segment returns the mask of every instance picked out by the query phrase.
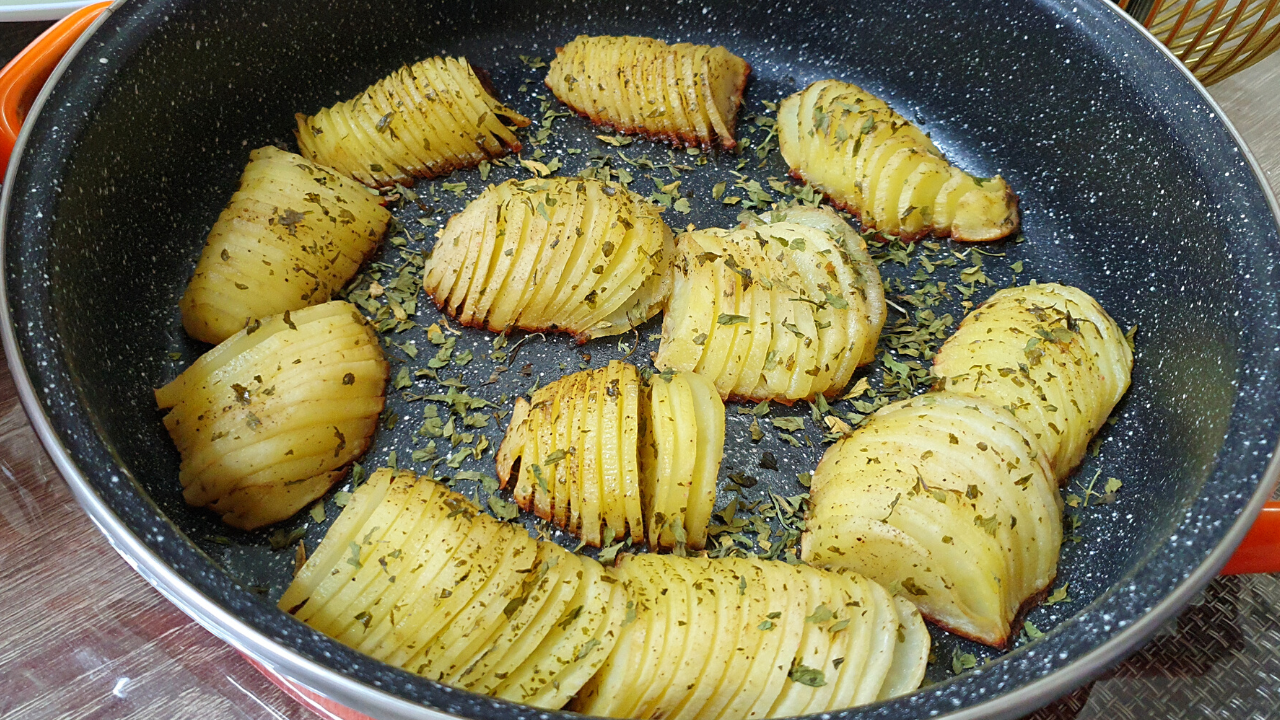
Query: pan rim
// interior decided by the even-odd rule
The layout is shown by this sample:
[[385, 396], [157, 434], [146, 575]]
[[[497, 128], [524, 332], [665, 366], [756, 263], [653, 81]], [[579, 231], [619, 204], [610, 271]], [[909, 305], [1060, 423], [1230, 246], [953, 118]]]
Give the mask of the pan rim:
[[[301, 684], [341, 704], [380, 716], [383, 711], [394, 717], [439, 718], [460, 717], [381, 690], [287, 648], [220, 605], [175, 570], [124, 522], [108, 505], [74, 461], [39, 399], [20, 350], [10, 302], [7, 272], [0, 272], [0, 335], [19, 398], [39, 438], [86, 514], [131, 567], [182, 611], [220, 639]], [[1112, 664], [1133, 651], [1207, 585], [1228, 560], [1280, 480], [1280, 446], [1278, 442], [1250, 500], [1210, 553], [1149, 610], [1087, 653], [1044, 675], [1004, 694], [938, 717], [960, 720], [1016, 717], [1043, 705], [1100, 675]], [[1280, 229], [1280, 205], [1247, 144], [1216, 102], [1191, 72], [1150, 32], [1110, 0], [1101, 0], [1098, 5], [1123, 18], [1175, 65], [1214, 114], [1242, 154], [1266, 200], [1276, 227]], [[8, 219], [18, 169], [35, 122], [27, 122], [18, 137], [0, 197], [0, 268], [6, 267]], [[29, 119], [36, 119], [60, 79], [97, 30], [127, 1], [117, 0], [75, 44], [59, 64], [33, 104]]]

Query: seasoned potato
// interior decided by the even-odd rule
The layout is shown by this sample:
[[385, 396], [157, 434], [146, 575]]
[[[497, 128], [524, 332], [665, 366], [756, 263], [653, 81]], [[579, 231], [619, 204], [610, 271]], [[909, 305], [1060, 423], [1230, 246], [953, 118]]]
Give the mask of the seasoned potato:
[[952, 632], [994, 646], [1003, 646], [1010, 637], [1010, 624], [1022, 607], [1049, 587], [1055, 577], [1060, 544], [1062, 503], [1047, 459], [1028, 429], [1011, 412], [987, 401], [950, 392], [933, 392], [881, 408], [866, 424], [828, 449], [813, 476], [807, 531], [802, 542], [802, 559], [820, 566], [853, 569], [913, 601], [927, 617]]
[[671, 45], [649, 37], [583, 36], [557, 49], [557, 57], [551, 62], [545, 83], [561, 101], [596, 124], [684, 146], [698, 145], [708, 149], [717, 143], [726, 150], [735, 148], [734, 129], [746, 82], [751, 69], [747, 62], [724, 48], [682, 43]]
[[664, 317], [661, 344], [655, 360], [656, 367], [695, 372], [712, 380], [721, 397], [753, 400], [774, 399], [788, 403], [822, 394], [832, 396], [842, 391], [858, 365], [871, 361], [886, 311], [880, 276], [862, 238], [830, 209], [797, 206], [769, 212], [767, 222], [732, 231], [712, 229], [684, 233], [678, 238], [672, 292]]
[[1061, 481], [1081, 462], [1090, 442], [1128, 388], [1134, 357], [1122, 331], [1094, 299], [1077, 288], [1055, 284], [1036, 284], [1001, 290], [967, 316], [934, 359], [933, 374], [939, 378], [938, 385], [954, 392], [985, 398], [1012, 410], [1027, 426], [1048, 455], [1055, 476]]
[[378, 245], [390, 217], [379, 196], [330, 169], [293, 154], [269, 146], [252, 151], [238, 189], [213, 226], [193, 276], [179, 304], [185, 329], [193, 338], [216, 345], [245, 327], [250, 321], [325, 302], [350, 279]]
[[657, 314], [669, 291], [674, 239], [655, 206], [621, 185], [583, 178], [511, 180], [489, 188], [450, 221], [439, 234], [424, 274], [424, 287], [439, 308], [469, 326], [483, 326], [498, 333], [513, 328], [567, 331], [580, 341], [621, 333]]
[[652, 549], [683, 547], [698, 551], [705, 547], [707, 531], [716, 498], [716, 483], [724, 446], [724, 406], [710, 381], [693, 373], [659, 373], [651, 378], [646, 396], [648, 407], [641, 413], [640, 453], [641, 497], [649, 544]]
[[929, 653], [929, 637], [919, 613], [875, 583], [848, 571], [830, 572], [778, 561], [640, 555], [623, 557], [613, 574], [620, 580], [634, 611], [634, 621], [626, 624], [605, 663], [569, 707], [586, 715], [623, 718], [722, 719], [781, 717], [816, 714], [871, 702], [914, 690], [922, 680]]
[[497, 455], [497, 472], [503, 487], [510, 486], [517, 458], [521, 462], [512, 494], [519, 505], [597, 547], [611, 537], [630, 537], [637, 545], [647, 538], [651, 547], [703, 549], [716, 495], [716, 484], [724, 443], [724, 407], [708, 380], [687, 373], [655, 375], [645, 387], [634, 366], [614, 360], [605, 368], [574, 373], [534, 391], [531, 401], [517, 399], [508, 429]]
[[467, 498], [410, 472], [382, 469], [361, 485], [279, 601], [279, 607], [312, 627], [368, 655], [433, 680], [546, 709], [559, 709], [601, 667], [617, 638], [625, 616], [625, 592], [597, 562], [531, 539], [522, 527], [498, 521], [479, 511]]
[[778, 107], [778, 134], [780, 150], [793, 175], [822, 191], [832, 203], [858, 216], [864, 227], [911, 240], [931, 233], [965, 241], [991, 241], [1008, 236], [1018, 229], [1020, 221], [1016, 196], [1000, 176], [987, 179], [974, 177], [950, 164], [925, 134], [879, 99], [853, 84], [824, 79], [784, 99]]
[[456, 169], [476, 166], [482, 161], [522, 150], [520, 141], [501, 119], [523, 128], [531, 121], [493, 99], [465, 58], [435, 57], [401, 68], [351, 99], [322, 110], [312, 117], [298, 113], [296, 135], [303, 156], [332, 167], [372, 187], [385, 187], [397, 183], [412, 184], [413, 178], [442, 176]]
[[383, 405], [388, 368], [377, 337], [352, 305], [336, 301], [256, 321], [208, 352], [177, 378], [154, 393], [159, 408], [169, 411], [163, 421], [181, 456], [179, 478], [188, 504], [207, 507], [220, 514], [224, 522], [245, 530], [284, 520], [323, 494], [367, 448]]

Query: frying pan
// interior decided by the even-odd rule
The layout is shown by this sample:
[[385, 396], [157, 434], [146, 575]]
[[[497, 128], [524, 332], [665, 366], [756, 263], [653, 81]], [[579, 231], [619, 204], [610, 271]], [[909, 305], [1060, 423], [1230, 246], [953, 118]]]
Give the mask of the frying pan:
[[[235, 533], [181, 502], [174, 452], [150, 395], [207, 349], [183, 334], [176, 305], [210, 225], [233, 190], [251, 148], [291, 142], [292, 117], [348, 97], [402, 64], [438, 53], [461, 54], [488, 71], [500, 99], [545, 122], [539, 64], [577, 33], [642, 35], [726, 45], [754, 66], [739, 135], [762, 141], [766, 131], [748, 117], [813, 80], [834, 76], [861, 84], [922, 125], [950, 158], [976, 175], [1002, 174], [1022, 197], [1024, 238], [974, 250], [945, 243], [914, 247], [907, 266], [886, 258], [881, 273], [908, 292], [919, 285], [920, 256], [958, 261], [936, 271], [952, 294], [935, 312], [959, 314], [1002, 285], [1035, 279], [1076, 284], [1094, 295], [1124, 326], [1139, 326], [1133, 386], [1073, 483], [1114, 476], [1124, 483], [1112, 502], [1075, 509], [1078, 540], [1064, 545], [1058, 585], [1067, 584], [1071, 600], [1035, 609], [1028, 618], [1045, 634], [1002, 655], [935, 631], [935, 657], [925, 688], [910, 696], [837, 714], [840, 718], [1014, 717], [1087, 682], [1132, 650], [1195, 595], [1225, 563], [1272, 491], [1279, 470], [1271, 460], [1280, 430], [1280, 246], [1275, 203], [1237, 135], [1189, 74], [1113, 5], [1099, 2], [956, 0], [950, 3], [662, 0], [630, 5], [608, 2], [403, 2], [316, 0], [263, 3], [157, 0], [116, 4], [61, 62], [17, 142], [3, 194], [5, 350], [33, 425], [89, 515], [136, 570], [204, 626], [276, 673], [376, 718], [560, 717], [446, 688], [361, 656], [278, 612], [273, 603], [290, 579], [292, 552], [272, 550], [273, 533], [299, 531], [313, 548], [338, 510], [330, 500], [323, 523], [306, 515], [257, 533]], [[674, 227], [731, 225], [739, 209], [711, 200], [711, 187], [736, 169], [762, 184], [785, 173], [776, 156], [712, 154], [704, 167], [691, 155], [638, 140], [617, 156], [582, 119], [559, 117], [543, 152], [563, 159], [565, 175], [579, 171], [598, 150], [635, 174], [638, 190], [680, 171], [693, 211], [665, 214]], [[465, 330], [457, 344], [477, 359], [448, 368], [477, 394], [504, 403], [534, 382], [625, 356], [642, 364], [655, 346], [653, 320], [633, 335], [575, 347], [565, 338], [530, 336], [507, 372], [495, 373], [490, 334]], [[823, 446], [812, 424], [790, 446], [772, 427], [758, 445], [749, 442], [749, 417], [730, 406], [721, 498], [797, 494], [797, 474], [813, 468]], [[418, 218], [441, 222], [477, 194], [483, 183], [474, 169], [446, 178], [465, 187], [418, 183], [419, 200], [394, 209], [409, 231], [404, 252], [430, 249]], [[389, 393], [387, 419], [363, 465], [409, 465], [423, 402], [413, 397], [437, 389], [425, 378], [406, 393]], [[434, 351], [420, 328], [393, 338], [392, 367], [420, 368]], [[977, 256], [991, 284], [967, 284], [959, 275]], [[952, 678], [951, 658], [973, 653], [978, 667]], [[1238, 569], [1266, 569], [1268, 546], [1261, 545]], [[395, 265], [403, 249], [388, 242], [379, 261]], [[423, 300], [416, 320], [425, 327], [439, 318]], [[491, 455], [460, 468], [491, 472]], [[879, 361], [863, 372], [878, 387], [883, 370]], [[483, 500], [484, 491], [460, 480], [458, 488]], [[765, 451], [777, 458], [777, 471], [760, 467]], [[496, 441], [503, 422], [480, 430]], [[490, 182], [516, 174], [496, 167]], [[744, 489], [730, 475], [758, 480]], [[806, 415], [798, 406], [775, 414]]]

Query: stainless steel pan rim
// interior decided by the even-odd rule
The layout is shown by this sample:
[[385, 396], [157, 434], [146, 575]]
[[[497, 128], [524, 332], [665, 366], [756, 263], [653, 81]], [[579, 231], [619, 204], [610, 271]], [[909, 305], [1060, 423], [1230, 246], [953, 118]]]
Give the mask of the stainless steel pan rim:
[[[365, 684], [286, 649], [211, 600], [160, 558], [108, 508], [71, 458], [39, 400], [20, 354], [8, 298], [7, 275], [0, 271], [0, 310], [5, 320], [0, 326], [0, 336], [20, 400], [42, 443], [85, 512], [124, 560], [158, 591], [215, 636], [282, 675], [335, 702], [375, 717], [438, 720], [457, 716], [417, 704]], [[1136, 648], [1194, 598], [1224, 566], [1280, 480], [1280, 447], [1274, 449], [1263, 477], [1250, 500], [1214, 550], [1151, 610], [1090, 652], [1059, 669], [991, 700], [942, 716], [954, 720], [1014, 718], [1046, 704], [1095, 678]], [[1269, 205], [1274, 220], [1280, 227], [1280, 205], [1244, 140], [1201, 83], [1160, 41], [1110, 0], [1101, 0], [1101, 11], [1116, 14], [1153, 44], [1189, 81], [1238, 145]], [[0, 267], [5, 267], [6, 229], [18, 166], [24, 153], [33, 123], [27, 122], [18, 137], [0, 197]], [[117, 0], [70, 49], [32, 105], [29, 117], [36, 118], [60, 78], [91, 36], [125, 0]], [[297, 624], [299, 632], [316, 632]]]

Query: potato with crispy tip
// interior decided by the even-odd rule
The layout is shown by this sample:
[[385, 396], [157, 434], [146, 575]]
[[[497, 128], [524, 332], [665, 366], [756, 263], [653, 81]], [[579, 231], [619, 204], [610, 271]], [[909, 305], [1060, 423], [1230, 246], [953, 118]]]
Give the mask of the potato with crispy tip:
[[682, 146], [700, 146], [708, 150], [716, 144], [727, 150], [735, 148], [734, 129], [751, 65], [722, 47], [680, 43], [673, 45], [651, 38], [627, 36], [581, 36], [557, 49], [557, 56], [550, 64], [545, 83], [563, 103], [594, 123]]
[[424, 287], [439, 308], [469, 326], [482, 326], [499, 333], [514, 328], [570, 332], [579, 342], [627, 331], [658, 313], [669, 292], [674, 240], [657, 207], [617, 183], [579, 178], [548, 178], [506, 182], [488, 188], [442, 229], [424, 271]]
[[433, 481], [417, 478], [412, 472], [381, 469], [359, 487], [277, 605], [310, 626], [361, 652], [432, 680], [545, 709], [560, 709], [604, 662], [624, 624], [626, 593], [595, 560], [574, 555], [553, 544], [534, 541], [522, 527], [492, 519], [462, 496]]
[[1011, 623], [1022, 609], [1039, 598], [1054, 580], [1062, 534], [1062, 504], [1049, 464], [1029, 430], [1008, 410], [983, 400], [949, 392], [933, 392], [881, 408], [866, 424], [828, 449], [813, 475], [807, 529], [802, 542], [802, 559], [817, 565], [859, 572], [913, 601], [927, 617], [952, 632], [999, 648], [1009, 640]]
[[695, 372], [712, 380], [719, 394], [725, 399], [778, 400], [787, 404], [821, 395], [833, 396], [844, 390], [857, 366], [871, 361], [886, 311], [881, 279], [862, 238], [830, 209], [795, 206], [769, 212], [755, 223], [734, 231], [711, 229], [683, 233], [678, 239], [671, 296], [664, 317], [661, 342], [655, 361], [656, 367]]
[[965, 318], [953, 336], [945, 342], [934, 360], [933, 371], [939, 386], [955, 392], [984, 398], [1011, 409], [1027, 426], [1048, 455], [1055, 477], [1062, 482], [1084, 457], [1091, 439], [1099, 431], [1129, 386], [1134, 354], [1120, 328], [1094, 299], [1078, 288], [1045, 282], [998, 291]]
[[383, 406], [388, 367], [376, 335], [351, 304], [335, 301], [257, 321], [212, 349], [171, 382], [154, 392], [159, 408], [168, 412], [163, 421], [182, 458], [179, 475], [185, 501], [192, 505], [208, 507], [234, 527], [249, 530], [286, 519], [324, 493], [367, 448]]
[[833, 204], [859, 217], [863, 227], [910, 240], [931, 234], [963, 241], [992, 241], [1014, 234], [1020, 225], [1017, 197], [1001, 177], [977, 178], [948, 163], [929, 137], [879, 99], [853, 84], [823, 79], [784, 99], [779, 105], [777, 124], [780, 150], [793, 175], [824, 193]]
[[689, 373], [661, 373], [642, 383], [634, 366], [614, 360], [605, 368], [574, 373], [536, 390], [529, 401], [517, 399], [506, 434], [497, 454], [497, 473], [504, 488], [514, 483], [513, 496], [521, 507], [582, 538], [586, 544], [597, 547], [629, 534], [634, 544], [648, 540], [650, 547], [703, 549], [716, 496], [716, 484], [724, 443], [724, 405], [708, 380]]
[[403, 67], [366, 89], [354, 98], [323, 109], [312, 116], [297, 113], [295, 134], [303, 156], [334, 168], [371, 187], [387, 187], [397, 183], [412, 184], [414, 178], [432, 178], [521, 150], [521, 143], [503, 119], [518, 127], [528, 126], [531, 121], [494, 99], [466, 59], [436, 56]]
[[612, 573], [619, 579], [630, 600], [635, 620], [625, 625], [606, 661], [569, 707], [586, 715], [618, 718], [723, 719], [783, 717], [817, 714], [872, 702], [912, 691], [922, 682], [931, 644], [919, 612], [875, 583], [848, 571], [832, 572], [772, 560], [636, 555], [624, 556]]
[[325, 302], [349, 280], [378, 245], [390, 217], [379, 196], [338, 173], [295, 154], [269, 146], [252, 151], [238, 188], [211, 230], [193, 276], [179, 304], [185, 329], [193, 338], [213, 344], [222, 342], [253, 320]]

